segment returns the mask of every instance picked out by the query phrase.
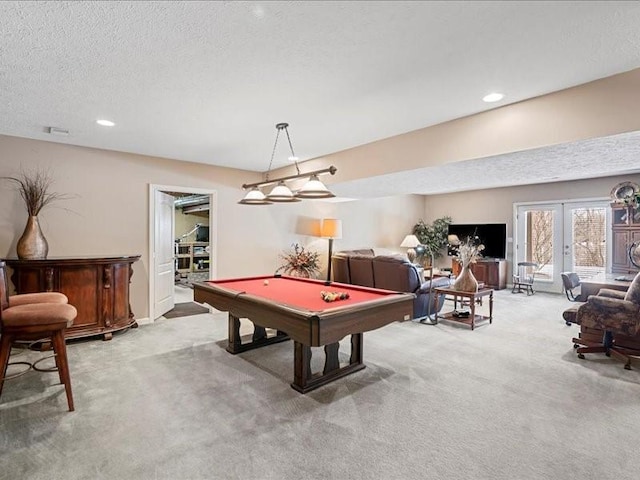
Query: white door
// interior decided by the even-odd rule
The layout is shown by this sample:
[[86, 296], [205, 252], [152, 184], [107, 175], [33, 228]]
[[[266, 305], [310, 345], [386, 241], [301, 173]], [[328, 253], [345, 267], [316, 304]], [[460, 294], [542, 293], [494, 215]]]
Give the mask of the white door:
[[563, 236], [562, 232], [563, 226], [563, 213], [561, 204], [547, 204], [543, 205], [520, 205], [517, 209], [517, 224], [514, 260], [514, 272], [518, 262], [533, 262], [539, 265], [536, 273], [534, 289], [543, 291], [560, 292], [562, 287], [560, 274], [563, 269]]
[[174, 308], [174, 224], [175, 220], [174, 197], [160, 191], [156, 191], [155, 206], [155, 226], [154, 253], [153, 251], [155, 277], [154, 282], [154, 317], [157, 318]]
[[535, 277], [535, 288], [542, 291], [562, 292], [562, 282], [560, 274], [565, 271], [574, 271], [582, 278], [587, 278], [605, 270], [607, 262], [607, 203], [600, 201], [522, 205], [517, 206], [514, 272], [518, 262], [526, 261], [537, 263], [539, 267]]
[[607, 254], [607, 239], [608, 225], [607, 218], [609, 210], [607, 202], [583, 202], [579, 203], [564, 203], [564, 240], [563, 253], [564, 261], [563, 270], [577, 273], [581, 279], [589, 278], [599, 273], [605, 273]]

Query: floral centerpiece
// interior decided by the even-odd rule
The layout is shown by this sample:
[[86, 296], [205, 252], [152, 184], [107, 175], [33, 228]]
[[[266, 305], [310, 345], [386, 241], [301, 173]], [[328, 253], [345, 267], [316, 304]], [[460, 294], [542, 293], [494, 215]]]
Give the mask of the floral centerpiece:
[[320, 262], [319, 253], [305, 250], [305, 248], [296, 243], [292, 245], [292, 250], [280, 254], [280, 258], [285, 262], [276, 270], [276, 273], [282, 272], [288, 275], [309, 278], [315, 276], [320, 270], [319, 264]]
[[478, 283], [469, 267], [472, 264], [477, 262], [482, 256], [481, 252], [485, 249], [483, 244], [478, 243], [478, 237], [466, 237], [457, 247], [457, 254], [455, 259], [461, 264], [462, 268], [454, 283], [454, 289], [466, 292], [474, 292], [478, 290]]

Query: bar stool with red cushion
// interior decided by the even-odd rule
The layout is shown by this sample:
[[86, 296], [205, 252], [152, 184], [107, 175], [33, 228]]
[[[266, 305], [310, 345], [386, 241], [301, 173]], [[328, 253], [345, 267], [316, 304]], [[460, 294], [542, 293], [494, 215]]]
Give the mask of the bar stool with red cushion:
[[64, 304], [68, 303], [68, 297], [62, 293], [58, 292], [40, 292], [38, 293], [20, 294], [8, 296], [8, 306], [12, 307], [29, 304], [46, 303], [59, 303]]
[[[77, 315], [76, 308], [66, 303], [67, 296], [54, 292], [8, 296], [6, 286], [6, 272], [4, 268], [4, 262], [0, 262], [0, 396], [2, 392], [12, 346], [17, 342], [39, 340], [50, 337], [55, 356], [55, 361], [60, 380], [64, 385], [68, 403], [69, 411], [74, 411], [73, 401], [64, 334], [66, 329], [71, 326]], [[46, 303], [47, 300], [59, 303]], [[40, 303], [28, 303], [36, 300]]]

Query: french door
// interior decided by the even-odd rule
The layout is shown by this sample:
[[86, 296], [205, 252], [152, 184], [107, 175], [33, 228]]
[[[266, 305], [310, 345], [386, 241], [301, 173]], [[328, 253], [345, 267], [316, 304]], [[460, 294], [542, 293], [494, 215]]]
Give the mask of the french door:
[[575, 202], [532, 204], [521, 204], [516, 206], [516, 232], [514, 242], [514, 271], [518, 262], [526, 261], [538, 263], [538, 270], [535, 277], [536, 288], [541, 291], [562, 292], [562, 284], [560, 273], [566, 271], [576, 272], [581, 278], [587, 278], [606, 270], [608, 254], [608, 236], [610, 221], [607, 201], [583, 201]]

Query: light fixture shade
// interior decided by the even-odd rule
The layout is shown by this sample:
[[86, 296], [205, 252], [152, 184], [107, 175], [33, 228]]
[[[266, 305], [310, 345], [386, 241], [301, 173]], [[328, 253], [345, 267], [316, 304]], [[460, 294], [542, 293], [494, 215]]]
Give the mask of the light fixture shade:
[[321, 228], [320, 237], [327, 238], [338, 239], [342, 238], [342, 222], [338, 219], [327, 218], [322, 220], [321, 224]]
[[418, 239], [415, 235], [406, 235], [401, 244], [399, 245], [402, 247], [410, 248], [414, 248], [420, 245], [420, 241]]
[[295, 197], [293, 193], [290, 189], [284, 182], [285, 181], [280, 181], [265, 198], [271, 202], [296, 202], [301, 201]]
[[[242, 189], [252, 189], [246, 194], [245, 198], [237, 203], [252, 205], [262, 205], [274, 202], [280, 202], [287, 203], [298, 202], [302, 199], [318, 199], [336, 197], [333, 193], [329, 191], [323, 183], [318, 180], [318, 175], [328, 173], [332, 175], [336, 173], [337, 169], [333, 166], [313, 171], [306, 174], [301, 174], [298, 162], [298, 158], [295, 154], [288, 130], [289, 123], [281, 122], [276, 124], [276, 135], [269, 165], [264, 181], [253, 183], [246, 183], [242, 185]], [[295, 163], [296, 174], [274, 179], [270, 177], [271, 170], [276, 152], [279, 138], [281, 132], [284, 132], [289, 146], [290, 152], [289, 160]], [[284, 182], [305, 178], [309, 178], [299, 193], [294, 194]], [[258, 189], [277, 183], [277, 184], [268, 195], [264, 196]]]
[[449, 236], [448, 234], [447, 240], [448, 244], [455, 246], [460, 245], [461, 242], [458, 236], [454, 234], [450, 234]]
[[317, 175], [312, 175], [310, 178], [295, 195], [295, 196], [299, 198], [310, 199], [331, 198], [336, 196], [319, 180]]
[[257, 187], [253, 187], [247, 193], [243, 199], [238, 202], [239, 204], [250, 205], [267, 205], [271, 203], [265, 196], [262, 191], [260, 191]]

